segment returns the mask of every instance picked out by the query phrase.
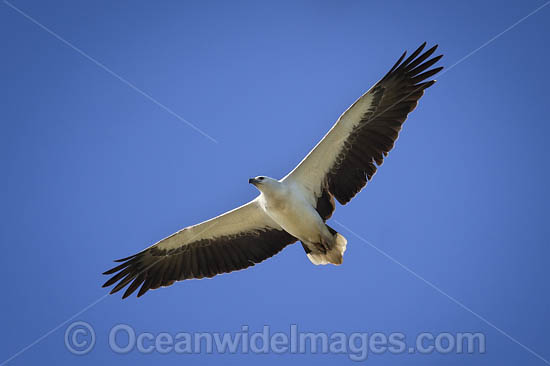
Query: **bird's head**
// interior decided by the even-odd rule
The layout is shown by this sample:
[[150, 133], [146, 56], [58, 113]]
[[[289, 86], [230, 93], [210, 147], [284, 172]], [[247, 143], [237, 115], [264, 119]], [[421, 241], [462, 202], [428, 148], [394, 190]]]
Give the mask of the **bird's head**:
[[277, 180], [264, 176], [257, 176], [257, 177], [249, 179], [249, 183], [255, 186], [258, 190], [263, 191], [264, 189], [268, 189], [275, 186], [279, 183]]

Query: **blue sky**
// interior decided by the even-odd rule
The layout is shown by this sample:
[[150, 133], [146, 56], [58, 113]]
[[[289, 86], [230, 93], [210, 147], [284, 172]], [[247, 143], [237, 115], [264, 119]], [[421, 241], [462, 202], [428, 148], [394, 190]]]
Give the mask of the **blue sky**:
[[[287, 331], [292, 323], [309, 332], [401, 332], [411, 339], [421, 332], [483, 332], [486, 337], [486, 354], [372, 354], [364, 363], [375, 365], [546, 364], [525, 346], [549, 361], [550, 304], [548, 226], [548, 134], [550, 6], [545, 7], [440, 76], [407, 121], [395, 149], [368, 187], [346, 207], [339, 207], [330, 223], [350, 241], [342, 267], [315, 267], [309, 263], [300, 245], [290, 246], [279, 255], [248, 270], [201, 281], [185, 281], [139, 298], [105, 297], [103, 272], [113, 259], [126, 256], [185, 226], [199, 222], [250, 200], [257, 194], [246, 179], [259, 174], [280, 178], [295, 166], [349, 105], [384, 74], [404, 49], [412, 50], [424, 41], [439, 44], [448, 68], [540, 6], [544, 1], [409, 1], [271, 2], [33, 1], [15, 0], [0, 3], [1, 91], [0, 181], [3, 294], [0, 308], [2, 330], [1, 363], [50, 331], [54, 331], [7, 363], [14, 366], [41, 363], [96, 365], [100, 362], [137, 365], [154, 363], [221, 364], [331, 364], [351, 362], [346, 355], [280, 354], [144, 355], [135, 350], [123, 356], [113, 352], [107, 343], [110, 330], [118, 323], [130, 324], [137, 332], [238, 332], [244, 324], [257, 331], [267, 324], [275, 331]], [[93, 325], [97, 343], [89, 354], [75, 357], [63, 344], [67, 320], [97, 300], [101, 300], [73, 318]], [[19, 13], [14, 6], [219, 142], [215, 143]], [[339, 222], [415, 273], [417, 277], [347, 230]], [[427, 280], [452, 300], [419, 278]]]

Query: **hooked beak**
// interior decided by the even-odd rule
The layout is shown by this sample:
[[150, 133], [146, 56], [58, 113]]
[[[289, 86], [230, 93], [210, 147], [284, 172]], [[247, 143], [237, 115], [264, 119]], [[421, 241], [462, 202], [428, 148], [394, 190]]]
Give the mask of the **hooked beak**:
[[257, 183], [259, 182], [255, 179], [255, 178], [251, 178], [248, 180], [249, 184], [257, 185], [255, 184]]

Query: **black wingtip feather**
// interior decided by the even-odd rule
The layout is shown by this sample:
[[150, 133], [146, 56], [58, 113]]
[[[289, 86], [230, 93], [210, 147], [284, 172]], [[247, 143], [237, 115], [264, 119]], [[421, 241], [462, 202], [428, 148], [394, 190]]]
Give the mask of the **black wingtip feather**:
[[145, 280], [145, 274], [143, 273], [137, 276], [137, 277], [127, 289], [122, 297], [122, 299], [124, 299], [131, 295]]
[[425, 47], [427, 43], [425, 42], [415, 50], [402, 64], [402, 67], [405, 67], [418, 56]]
[[432, 66], [437, 62], [443, 57], [443, 55], [439, 55], [439, 56], [434, 57], [415, 68], [410, 71], [410, 72], [412, 75], [416, 75], [422, 72]]
[[113, 294], [119, 291], [121, 289], [114, 288], [108, 293], [112, 295]]
[[397, 61], [384, 77], [385, 78], [389, 75], [400, 65], [402, 60], [403, 60], [407, 53], [407, 51], [404, 51], [400, 58]]
[[142, 296], [149, 290], [149, 285], [148, 287], [147, 282], [146, 280], [138, 292], [137, 297], [138, 298]]
[[422, 89], [422, 90], [426, 89], [430, 87], [434, 84], [435, 84], [436, 80], [430, 80], [430, 81], [418, 84], [416, 86], [417, 89]]
[[125, 268], [127, 269], [124, 269], [112, 277], [104, 283], [102, 287], [106, 287], [110, 286], [115, 283], [122, 278], [128, 274], [130, 270], [130, 268]]
[[116, 266], [104, 272], [103, 271], [103, 275], [109, 275], [119, 271], [120, 270], [126, 267], [127, 265], [128, 264], [124, 263], [123, 264]]
[[406, 70], [409, 71], [415, 68], [427, 59], [434, 53], [437, 48], [437, 44], [426, 51], [421, 55], [419, 56], [408, 65], [407, 64]]
[[118, 262], [118, 263], [126, 261], [131, 259], [137, 256], [139, 253], [132, 255], [128, 257], [123, 258], [114, 260], [114, 262]]
[[415, 84], [424, 80], [436, 74], [442, 70], [444, 68], [442, 67], [438, 67], [431, 70], [430, 70], [418, 75], [411, 79], [411, 81], [414, 85]]

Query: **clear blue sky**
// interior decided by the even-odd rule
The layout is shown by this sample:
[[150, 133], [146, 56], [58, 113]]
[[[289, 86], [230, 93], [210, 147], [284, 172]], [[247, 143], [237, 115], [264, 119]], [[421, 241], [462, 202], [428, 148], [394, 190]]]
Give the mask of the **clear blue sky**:
[[[11, 3], [220, 142], [212, 142], [2, 2], [0, 6], [1, 67], [0, 222], [2, 284], [0, 363], [104, 295], [102, 273], [114, 259], [130, 255], [180, 228], [201, 221], [248, 201], [258, 193], [246, 180], [260, 174], [280, 178], [296, 165], [348, 106], [386, 72], [404, 49], [412, 50], [424, 41], [439, 44], [447, 68], [540, 6], [544, 1], [456, 1], [222, 2], [38, 1], [10, 0]], [[334, 218], [541, 356], [549, 360], [550, 302], [548, 161], [550, 5], [443, 74], [408, 119], [395, 149], [368, 187], [346, 207], [338, 207]], [[121, 301], [119, 295], [107, 297], [75, 318], [94, 325], [97, 346], [86, 356], [76, 356], [65, 350], [64, 325], [10, 362], [11, 366], [42, 363], [139, 365], [173, 363], [199, 365], [238, 363], [242, 364], [334, 365], [352, 362], [344, 355], [238, 355], [114, 354], [108, 346], [108, 331], [118, 323], [130, 324], [139, 332], [236, 332], [245, 324], [258, 331], [265, 324], [283, 332], [296, 323], [301, 330], [317, 332], [401, 332], [412, 338], [420, 332], [482, 332], [486, 334], [487, 354], [371, 355], [365, 363], [373, 365], [489, 365], [544, 365], [544, 362], [334, 222], [330, 223], [350, 240], [342, 267], [313, 267], [298, 244], [289, 247], [279, 255], [251, 269], [206, 280], [181, 282], [171, 287]]]

